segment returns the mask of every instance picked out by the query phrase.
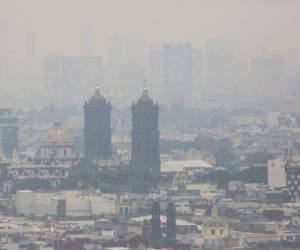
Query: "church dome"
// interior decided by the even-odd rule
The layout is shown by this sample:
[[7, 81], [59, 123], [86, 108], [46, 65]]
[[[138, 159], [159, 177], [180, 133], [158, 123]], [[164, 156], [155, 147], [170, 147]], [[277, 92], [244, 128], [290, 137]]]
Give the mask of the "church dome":
[[68, 131], [62, 127], [60, 123], [55, 123], [53, 128], [49, 129], [44, 135], [41, 141], [43, 143], [71, 143], [73, 142], [73, 138], [72, 137]]
[[138, 99], [137, 104], [153, 104], [153, 100], [150, 95], [149, 96], [148, 90], [149, 89], [145, 88], [143, 90], [142, 96]]
[[102, 94], [101, 95], [100, 87], [98, 86], [96, 86], [94, 95], [90, 98], [90, 102], [106, 102], [106, 100]]

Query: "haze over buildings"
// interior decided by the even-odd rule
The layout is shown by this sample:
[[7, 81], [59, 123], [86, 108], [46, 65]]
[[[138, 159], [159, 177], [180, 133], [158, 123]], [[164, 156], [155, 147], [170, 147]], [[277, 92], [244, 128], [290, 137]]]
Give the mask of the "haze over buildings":
[[233, 250], [300, 250], [300, 64], [298, 24], [300, 20], [300, 2], [296, 0], [125, 0], [25, 0], [0, 0], [0, 249], [11, 250], [69, 250], [143, 250], [160, 249], [187, 250], [198, 249]]
[[[101, 79], [102, 88], [118, 106], [129, 105], [128, 97], [137, 98], [142, 87], [142, 81], [146, 78], [155, 98], [164, 105], [179, 103], [190, 106], [200, 106], [216, 97], [237, 95], [248, 96], [277, 96], [281, 93], [291, 96], [291, 92], [295, 93], [298, 89], [293, 82], [300, 67], [300, 57], [296, 52], [300, 39], [295, 23], [299, 21], [300, 1], [289, 0], [283, 5], [281, 1], [207, 1], [161, 1], [155, 0], [150, 2], [131, 0], [121, 3], [117, 1], [92, 0], [88, 2], [66, 0], [61, 2], [29, 0], [25, 2], [2, 0], [0, 15], [0, 94], [2, 106], [26, 107], [45, 106], [51, 103], [62, 104], [74, 104], [82, 102], [88, 94], [87, 89], [94, 86], [97, 76]], [[68, 100], [63, 98], [68, 93]]]

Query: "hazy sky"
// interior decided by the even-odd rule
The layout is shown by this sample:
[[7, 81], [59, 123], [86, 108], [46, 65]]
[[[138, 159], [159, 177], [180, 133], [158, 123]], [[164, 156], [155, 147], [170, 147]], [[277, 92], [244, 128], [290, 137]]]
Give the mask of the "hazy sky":
[[[150, 45], [165, 42], [192, 42], [197, 48], [202, 46], [207, 39], [229, 39], [235, 42], [238, 58], [242, 59], [251, 57], [251, 55], [266, 52], [286, 55], [289, 63], [296, 68], [300, 66], [299, 46], [300, 42], [299, 24], [300, 20], [300, 0], [294, 0], [106, 0], [0, 0], [0, 18], [8, 23], [10, 38], [20, 38], [24, 32], [34, 32], [37, 48], [41, 50], [59, 52], [66, 54], [78, 54], [78, 33], [85, 29], [91, 29], [95, 34], [94, 41], [99, 50], [107, 48], [110, 35], [119, 35], [122, 39], [131, 38], [140, 38]], [[18, 39], [11, 41], [18, 49]]]

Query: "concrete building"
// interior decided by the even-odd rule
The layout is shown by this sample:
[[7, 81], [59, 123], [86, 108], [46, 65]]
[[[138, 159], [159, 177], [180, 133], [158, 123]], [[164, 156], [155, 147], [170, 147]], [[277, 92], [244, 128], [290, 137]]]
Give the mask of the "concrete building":
[[286, 176], [287, 186], [289, 189], [289, 195], [292, 202], [296, 202], [299, 198], [297, 197], [300, 197], [300, 161], [297, 159], [292, 159], [294, 160], [289, 160], [287, 161], [285, 169], [286, 169]]
[[201, 93], [200, 88], [202, 77], [202, 64], [201, 55], [199, 51], [192, 47], [192, 44], [188, 43], [184, 44], [165, 44], [160, 48], [152, 49], [150, 63], [151, 71], [150, 75], [154, 96], [163, 102], [163, 104], [171, 105], [173, 104], [182, 103], [187, 106], [194, 105], [200, 98]]
[[[102, 61], [100, 57], [96, 56], [78, 57], [62, 57], [62, 69], [61, 84], [59, 94], [59, 100], [63, 103], [78, 103], [78, 99], [80, 98], [83, 100], [89, 93], [89, 89], [93, 88], [96, 82], [96, 79], [101, 75], [102, 71]], [[69, 96], [66, 100], [65, 96]]]
[[216, 95], [221, 96], [233, 94], [236, 90], [235, 85], [235, 76], [236, 68], [234, 56], [234, 45], [232, 41], [226, 40], [211, 40], [207, 42], [205, 49], [205, 66], [204, 74], [205, 84], [203, 88], [206, 95], [212, 96]]
[[286, 161], [282, 159], [278, 158], [279, 159], [269, 160], [268, 163], [268, 184], [271, 189], [283, 187], [286, 187], [286, 173], [285, 171]]
[[252, 62], [252, 66], [251, 73], [254, 79], [253, 80], [255, 90], [257, 95], [266, 96], [276, 96], [282, 94], [283, 86], [285, 78], [285, 61], [283, 56], [279, 55], [264, 55], [254, 59]]
[[273, 112], [268, 112], [267, 117], [267, 124], [269, 128], [293, 128], [297, 127], [296, 121], [295, 117], [293, 117], [289, 114], [283, 112], [275, 111], [271, 111]]
[[18, 121], [17, 117], [12, 114], [12, 110], [8, 109], [0, 109], [0, 153], [3, 153], [5, 157], [10, 158], [13, 156], [14, 152], [18, 152]]
[[[72, 191], [63, 191], [55, 193], [47, 193], [45, 192], [41, 193], [35, 192], [28, 190], [18, 190], [16, 196], [16, 210], [18, 215], [29, 216], [27, 215], [45, 216], [49, 215], [56, 216], [63, 214], [67, 217], [72, 218], [84, 217], [99, 216], [106, 214], [111, 215], [119, 213], [117, 209], [117, 197], [112, 195], [112, 196], [107, 195], [93, 194], [87, 195], [80, 192]], [[65, 201], [64, 212], [59, 205], [61, 201]]]

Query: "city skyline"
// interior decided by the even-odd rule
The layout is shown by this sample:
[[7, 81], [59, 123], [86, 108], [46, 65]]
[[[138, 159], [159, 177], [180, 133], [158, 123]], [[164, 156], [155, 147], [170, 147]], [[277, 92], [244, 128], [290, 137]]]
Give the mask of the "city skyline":
[[[101, 65], [100, 69], [102, 89], [109, 95], [113, 97], [118, 106], [124, 105], [131, 94], [133, 99], [138, 97], [137, 87], [142, 89], [142, 80], [146, 78], [155, 98], [160, 97], [159, 101], [164, 105], [165, 89], [157, 94], [157, 84], [164, 86], [166, 80], [154, 82], [152, 77], [153, 67], [153, 51], [166, 47], [192, 46], [198, 61], [196, 68], [186, 68], [186, 72], [193, 71], [198, 72], [197, 82], [192, 85], [197, 91], [189, 105], [202, 106], [200, 95], [218, 96], [218, 88], [229, 89], [226, 93], [235, 95], [246, 94], [256, 95], [256, 86], [253, 82], [253, 61], [263, 57], [283, 57], [283, 86], [287, 86], [287, 96], [295, 89], [294, 79], [299, 77], [300, 59], [296, 51], [300, 39], [293, 23], [297, 23], [299, 2], [290, 0], [284, 6], [278, 1], [217, 1], [189, 1], [184, 3], [179, 1], [154, 1], [150, 4], [145, 1], [129, 0], [126, 4], [115, 1], [89, 1], [88, 5], [80, 1], [65, 1], [58, 3], [45, 0], [43, 4], [35, 0], [30, 0], [25, 3], [4, 0], [0, 13], [0, 32], [2, 39], [0, 45], [0, 89], [1, 105], [31, 108], [37, 105], [45, 106], [58, 101], [54, 90], [62, 86], [65, 92], [72, 79], [74, 94], [74, 103], [81, 103], [87, 93], [83, 81], [91, 87], [96, 81], [97, 76], [93, 78], [85, 72], [72, 75], [64, 70], [67, 61], [71, 58], [83, 61], [87, 58], [99, 58]], [[231, 55], [226, 55], [213, 44], [217, 41], [224, 43], [231, 43]], [[180, 96], [174, 93], [175, 103], [186, 99], [187, 93]], [[179, 80], [172, 88], [180, 88], [182, 84]], [[222, 82], [221, 74], [231, 80]], [[209, 75], [221, 75], [215, 79]], [[80, 93], [81, 88], [86, 91], [84, 95]], [[224, 71], [232, 71], [225, 76]], [[224, 62], [216, 66], [217, 61]], [[75, 72], [79, 66], [73, 66]], [[179, 53], [174, 50], [173, 56]], [[220, 55], [226, 57], [220, 59]], [[64, 103], [60, 98], [59, 102]]]

